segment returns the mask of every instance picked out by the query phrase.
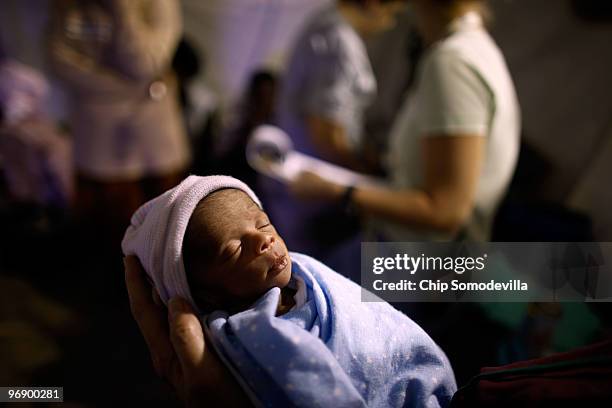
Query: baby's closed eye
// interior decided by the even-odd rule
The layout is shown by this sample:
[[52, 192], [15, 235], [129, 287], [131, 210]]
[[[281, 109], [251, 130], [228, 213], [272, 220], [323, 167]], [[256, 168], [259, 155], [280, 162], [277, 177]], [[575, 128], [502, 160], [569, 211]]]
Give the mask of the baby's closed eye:
[[242, 243], [241, 240], [232, 240], [226, 245], [222, 251], [221, 256], [222, 261], [224, 262], [229, 260], [233, 258], [240, 251], [242, 247]]
[[259, 230], [273, 228], [273, 227], [268, 217], [263, 214], [262, 215], [256, 218], [255, 227]]

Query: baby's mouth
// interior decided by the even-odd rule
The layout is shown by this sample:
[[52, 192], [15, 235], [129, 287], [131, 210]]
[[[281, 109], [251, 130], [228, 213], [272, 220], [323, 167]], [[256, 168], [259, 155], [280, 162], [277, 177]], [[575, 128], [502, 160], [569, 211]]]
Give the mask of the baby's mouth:
[[285, 255], [281, 255], [277, 257], [276, 257], [270, 268], [270, 272], [274, 275], [278, 274], [284, 270], [287, 266], [289, 262], [288, 257]]

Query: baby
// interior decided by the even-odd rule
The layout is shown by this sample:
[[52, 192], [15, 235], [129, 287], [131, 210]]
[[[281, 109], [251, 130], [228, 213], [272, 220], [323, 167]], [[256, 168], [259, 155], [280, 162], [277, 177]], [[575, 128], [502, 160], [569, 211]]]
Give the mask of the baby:
[[183, 260], [191, 293], [196, 304], [201, 312], [208, 313], [217, 310], [224, 310], [233, 313], [245, 310], [270, 289], [274, 287], [281, 287], [281, 296], [276, 315], [284, 314], [295, 305], [294, 297], [297, 291], [288, 286], [291, 276], [291, 259], [284, 242], [278, 234], [265, 213], [244, 191], [237, 189], [222, 189], [214, 192], [198, 203], [190, 219], [183, 242]]
[[190, 176], [176, 187], [143, 205], [133, 216], [122, 243], [124, 253], [137, 255], [164, 303], [174, 296], [184, 297], [198, 311], [209, 341], [256, 406], [420, 406], [435, 407], [448, 405], [456, 387], [452, 370], [444, 354], [419, 326], [385, 302], [362, 302], [360, 287], [308, 256], [289, 252], [268, 218], [255, 194], [244, 183], [227, 176], [198, 177]]

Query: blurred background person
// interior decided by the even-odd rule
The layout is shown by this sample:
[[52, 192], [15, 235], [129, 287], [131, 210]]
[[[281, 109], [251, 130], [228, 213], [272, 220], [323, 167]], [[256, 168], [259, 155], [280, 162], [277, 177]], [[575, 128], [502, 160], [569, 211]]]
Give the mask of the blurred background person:
[[[0, 357], [0, 383], [34, 383], [41, 371], [65, 357], [60, 340], [78, 332], [81, 323], [77, 314], [29, 282], [30, 278], [21, 268], [29, 264], [28, 259], [36, 258], [41, 255], [41, 251], [32, 251], [33, 239], [23, 240], [24, 235], [48, 233], [59, 226], [58, 218], [63, 217], [71, 198], [72, 186], [71, 144], [47, 112], [49, 84], [44, 74], [6, 54], [4, 47], [6, 38], [0, 35], [0, 222], [2, 229], [0, 236]], [[20, 260], [12, 264], [7, 258], [8, 253]]]
[[413, 0], [413, 6], [417, 27], [427, 47], [420, 64], [415, 83], [408, 95], [391, 131], [388, 166], [390, 187], [385, 189], [355, 186], [349, 190], [311, 174], [304, 174], [293, 186], [298, 195], [330, 201], [339, 200], [349, 194], [350, 204], [366, 215], [380, 220], [374, 228], [379, 239], [399, 241], [451, 240], [458, 239], [487, 240], [496, 210], [512, 178], [518, 154], [520, 127], [520, 111], [514, 87], [502, 53], [488, 33], [484, 24], [485, 2], [480, 0]]
[[[287, 67], [282, 78], [278, 106], [278, 125], [288, 133], [298, 151], [345, 166], [360, 167], [367, 143], [363, 130], [365, 110], [372, 101], [376, 92], [376, 82], [362, 37], [372, 35], [390, 28], [395, 24], [395, 15], [403, 3], [398, 1], [377, 1], [341, 0], [325, 6], [308, 20], [295, 41]], [[346, 270], [332, 260], [338, 247], [351, 242], [359, 242], [358, 225], [335, 206], [304, 204], [290, 197], [286, 187], [273, 180], [262, 180], [262, 198], [269, 213], [290, 246], [297, 250], [319, 258], [346, 274]]]
[[178, 97], [183, 116], [184, 125], [188, 135], [193, 156], [191, 166], [191, 171], [196, 174], [212, 174], [215, 170], [213, 149], [218, 138], [220, 124], [218, 99], [216, 94], [202, 79], [207, 67], [205, 55], [198, 48], [192, 39], [184, 36], [179, 42], [172, 60], [172, 68], [176, 75], [178, 82]]
[[249, 165], [246, 159], [246, 147], [252, 132], [257, 126], [265, 124], [272, 124], [276, 122], [275, 110], [277, 101], [278, 85], [277, 75], [268, 69], [260, 69], [253, 72], [248, 83], [245, 93], [238, 107], [238, 114], [234, 122], [218, 141], [216, 148], [216, 163], [215, 168], [218, 173], [230, 175], [243, 181], [257, 192], [258, 188], [257, 184], [258, 178], [256, 171]]
[[76, 204], [82, 218], [97, 223], [97, 230], [106, 234], [106, 238], [113, 251], [117, 250], [121, 232], [135, 208], [147, 199], [173, 186], [183, 175], [189, 163], [190, 153], [177, 102], [176, 83], [170, 64], [181, 35], [181, 19], [178, 2], [174, 0], [89, 0], [85, 1], [57, 0], [52, 3], [49, 45], [50, 61], [55, 74], [62, 79], [70, 95], [70, 125], [73, 137], [76, 170], [78, 175]]
[[325, 7], [311, 17], [297, 37], [283, 78], [278, 109], [280, 126], [289, 133], [298, 151], [340, 164], [352, 163], [361, 142], [363, 127], [363, 113], [376, 94], [376, 82], [362, 37], [373, 32], [386, 28], [391, 24], [385, 8], [378, 2], [342, 0]]
[[0, 41], [0, 169], [10, 197], [17, 204], [29, 206], [40, 209], [47, 208], [66, 209], [72, 197], [73, 189], [73, 169], [71, 163], [71, 143], [60, 131], [55, 122], [51, 119], [46, 111], [49, 84], [43, 74], [28, 66], [5, 56]]

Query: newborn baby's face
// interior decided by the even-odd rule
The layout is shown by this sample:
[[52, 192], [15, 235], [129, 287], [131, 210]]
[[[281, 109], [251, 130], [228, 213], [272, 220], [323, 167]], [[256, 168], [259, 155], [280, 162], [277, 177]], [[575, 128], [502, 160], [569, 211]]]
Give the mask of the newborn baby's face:
[[199, 305], [209, 302], [219, 307], [246, 306], [253, 302], [272, 287], [283, 287], [288, 284], [291, 274], [291, 261], [284, 242], [270, 222], [267, 216], [250, 198], [246, 193], [235, 189], [225, 189], [213, 193], [199, 204], [190, 220], [185, 239], [189, 246], [189, 257], [198, 261], [190, 262], [189, 281], [192, 294]]

